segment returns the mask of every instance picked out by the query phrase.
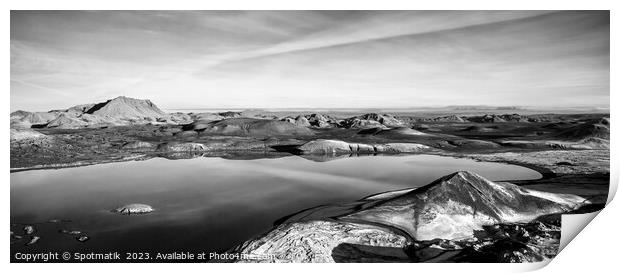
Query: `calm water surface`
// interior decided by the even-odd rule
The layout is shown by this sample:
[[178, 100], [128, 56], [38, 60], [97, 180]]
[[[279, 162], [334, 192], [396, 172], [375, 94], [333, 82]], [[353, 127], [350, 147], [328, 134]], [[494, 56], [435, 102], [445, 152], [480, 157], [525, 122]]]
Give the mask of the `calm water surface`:
[[[23, 242], [11, 244], [11, 252], [70, 251], [149, 251], [222, 251], [270, 229], [275, 220], [303, 209], [323, 204], [353, 201], [374, 193], [425, 185], [442, 176], [460, 170], [471, 170], [491, 180], [537, 179], [541, 177], [538, 172], [519, 166], [429, 155], [411, 155], [407, 156], [379, 156], [353, 157], [324, 162], [317, 162], [294, 156], [273, 159], [233, 160], [207, 157], [181, 160], [155, 159], [52, 170], [34, 170], [11, 174], [11, 230], [22, 235], [23, 224], [33, 224], [41, 238], [37, 244], [25, 247]], [[129, 203], [142, 203], [152, 205], [156, 211], [150, 214], [125, 216], [111, 213], [111, 209]], [[87, 233], [92, 238], [82, 244], [69, 235], [59, 233], [58, 229], [79, 230]], [[63, 219], [71, 222], [45, 223], [52, 219]]]

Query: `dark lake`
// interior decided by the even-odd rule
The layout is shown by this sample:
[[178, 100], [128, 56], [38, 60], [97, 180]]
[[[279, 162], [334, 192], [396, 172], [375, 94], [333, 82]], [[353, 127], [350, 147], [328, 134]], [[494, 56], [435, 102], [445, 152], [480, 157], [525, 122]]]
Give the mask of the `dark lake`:
[[[375, 156], [351, 157], [323, 162], [318, 162], [295, 156], [272, 159], [235, 160], [211, 157], [177, 160], [158, 158], [142, 161], [122, 162], [52, 170], [36, 170], [11, 173], [10, 204], [11, 231], [23, 236], [23, 224], [32, 224], [41, 238], [36, 244], [27, 247], [22, 240], [11, 244], [11, 252], [74, 251], [86, 252], [123, 251], [151, 252], [190, 251], [201, 252], [222, 251], [271, 229], [275, 220], [306, 208], [324, 204], [354, 201], [370, 194], [425, 185], [440, 177], [459, 170], [473, 171], [491, 180], [511, 180], [536, 179], [542, 177], [538, 172], [519, 166], [429, 155], [409, 155], [405, 156]], [[109, 212], [114, 208], [131, 203], [150, 204], [156, 211], [145, 215], [119, 215]], [[85, 242], [78, 242], [73, 236], [59, 233], [60, 229], [84, 231], [91, 239]], [[55, 219], [64, 221], [53, 223], [47, 221]]]

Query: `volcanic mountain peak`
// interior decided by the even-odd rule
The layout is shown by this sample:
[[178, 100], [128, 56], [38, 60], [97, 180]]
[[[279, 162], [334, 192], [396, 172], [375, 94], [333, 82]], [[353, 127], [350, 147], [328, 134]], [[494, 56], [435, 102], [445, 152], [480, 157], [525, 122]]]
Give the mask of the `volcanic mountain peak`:
[[536, 211], [538, 207], [533, 205], [547, 205], [552, 203], [561, 207], [568, 209], [572, 209], [575, 205], [579, 205], [585, 200], [577, 196], [569, 195], [548, 193], [531, 190], [506, 182], [499, 183], [491, 181], [471, 171], [459, 171], [440, 178], [425, 186], [417, 189], [409, 194], [419, 194], [423, 193], [431, 197], [434, 195], [440, 198], [446, 195], [456, 200], [459, 197], [463, 198], [458, 201], [475, 202], [483, 201], [487, 206], [492, 207], [505, 206], [516, 210], [525, 211], [527, 210]]
[[426, 186], [432, 189], [439, 187], [446, 191], [458, 191], [463, 190], [467, 191], [474, 190], [480, 194], [487, 194], [492, 192], [498, 189], [502, 189], [503, 187], [496, 183], [488, 180], [485, 178], [473, 172], [467, 171], [458, 171], [440, 178]]
[[479, 175], [468, 171], [461, 171], [440, 178], [425, 186], [396, 197], [380, 202], [373, 207], [344, 216], [343, 219], [359, 220], [393, 226], [403, 230], [413, 237], [421, 240], [438, 238], [445, 239], [465, 238], [473, 235], [474, 230], [480, 230], [483, 226], [501, 223], [520, 222], [527, 222], [543, 215], [560, 213], [572, 210], [587, 202], [585, 199], [575, 195], [547, 193], [527, 189], [508, 183], [498, 183], [490, 181]]
[[152, 118], [156, 118], [165, 115], [165, 113], [159, 109], [156, 105], [149, 100], [143, 100], [131, 98], [123, 96], [118, 97], [105, 102], [96, 104], [86, 111], [87, 114], [91, 114], [101, 116], [123, 118], [143, 118], [147, 117]]
[[47, 112], [38, 112], [16, 111], [11, 114], [11, 127], [16, 128], [45, 127], [49, 128], [70, 129], [89, 127], [137, 124], [143, 124], [150, 121], [155, 121], [160, 118], [168, 117], [168, 115], [162, 111], [153, 103], [149, 100], [143, 100], [131, 98], [123, 96], [120, 96], [104, 102], [78, 105], [62, 110], [54, 110]]

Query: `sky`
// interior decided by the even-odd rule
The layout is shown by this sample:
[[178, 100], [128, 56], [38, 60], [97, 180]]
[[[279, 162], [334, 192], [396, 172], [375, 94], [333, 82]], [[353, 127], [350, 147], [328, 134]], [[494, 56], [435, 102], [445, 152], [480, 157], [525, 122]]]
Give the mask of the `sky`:
[[553, 107], [609, 107], [610, 83], [610, 64], [609, 11], [408, 11], [11, 11], [11, 81], [10, 90], [11, 110], [44, 111], [103, 101], [120, 96], [149, 99], [163, 109], [230, 108], [396, 108], [471, 105]]

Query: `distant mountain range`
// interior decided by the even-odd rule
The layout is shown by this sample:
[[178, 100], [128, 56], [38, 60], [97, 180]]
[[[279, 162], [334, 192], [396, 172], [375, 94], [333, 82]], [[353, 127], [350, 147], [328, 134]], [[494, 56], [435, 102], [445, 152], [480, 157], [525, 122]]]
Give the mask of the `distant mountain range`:
[[[297, 134], [308, 135], [312, 132], [307, 128], [324, 128], [371, 129], [375, 131], [362, 131], [361, 134], [383, 134], [387, 133], [401, 135], [413, 134], [424, 135], [409, 128], [413, 125], [422, 128], [426, 123], [492, 123], [515, 123], [544, 122], [549, 123], [546, 128], [556, 127], [565, 129], [555, 136], [560, 140], [580, 141], [579, 145], [593, 145], [597, 147], [607, 145], [609, 137], [609, 120], [596, 120], [588, 123], [571, 126], [563, 126], [556, 115], [529, 115], [516, 114], [518, 107], [450, 106], [435, 114], [423, 115], [419, 112], [390, 114], [382, 111], [340, 114], [320, 112], [273, 112], [262, 110], [231, 111], [208, 113], [166, 113], [149, 100], [144, 100], [120, 96], [103, 102], [79, 105], [66, 109], [40, 112], [14, 111], [10, 116], [12, 129], [46, 128], [67, 129], [92, 128], [146, 124], [157, 124], [183, 125], [183, 130], [190, 134], [205, 131], [221, 134], [244, 135], [259, 135], [263, 136]], [[469, 126], [465, 131], [470, 132], [480, 132], [493, 131], [492, 127]], [[511, 141], [509, 145], [544, 145], [539, 143], [527, 143]], [[389, 130], [394, 128], [409, 129], [409, 131]], [[549, 145], [567, 145], [564, 143], [553, 143]], [[496, 109], [486, 111], [480, 109]], [[501, 114], [496, 112], [506, 112]]]

